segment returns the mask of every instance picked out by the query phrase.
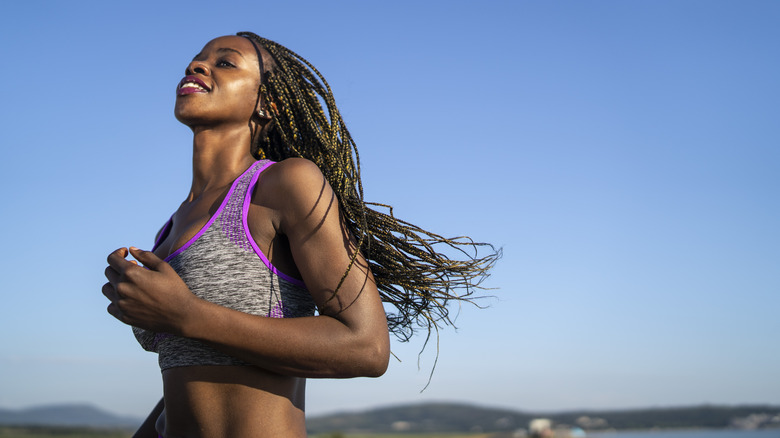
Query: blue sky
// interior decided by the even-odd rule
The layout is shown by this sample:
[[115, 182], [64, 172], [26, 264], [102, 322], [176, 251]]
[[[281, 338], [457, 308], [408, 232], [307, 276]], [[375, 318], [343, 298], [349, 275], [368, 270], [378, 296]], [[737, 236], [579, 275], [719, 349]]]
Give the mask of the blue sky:
[[189, 59], [211, 38], [248, 29], [286, 45], [313, 62], [326, 76], [361, 153], [366, 199], [392, 204], [398, 216], [444, 235], [467, 235], [502, 246], [505, 254], [487, 285], [495, 288], [485, 310], [465, 305], [458, 313], [457, 328], [441, 332], [439, 363], [429, 387], [422, 394], [436, 351], [430, 347], [417, 361], [422, 339], [392, 346], [398, 358], [383, 378], [309, 382], [309, 414], [431, 400], [460, 401], [532, 411], [780, 402], [780, 349], [775, 347], [780, 328], [780, 202], [780, 104], [779, 4], [767, 1], [346, 2], [188, 2], [184, 4], [31, 1], [8, 6], [0, 18], [3, 98], [0, 113], [2, 227], [0, 333], [0, 407], [13, 408], [57, 402], [89, 402], [119, 414], [146, 415], [161, 393], [156, 357], [139, 349], [129, 329], [107, 315], [101, 289], [106, 254], [120, 246], [150, 247], [154, 234], [188, 192], [190, 177], [190, 133], [172, 117], [174, 90]]

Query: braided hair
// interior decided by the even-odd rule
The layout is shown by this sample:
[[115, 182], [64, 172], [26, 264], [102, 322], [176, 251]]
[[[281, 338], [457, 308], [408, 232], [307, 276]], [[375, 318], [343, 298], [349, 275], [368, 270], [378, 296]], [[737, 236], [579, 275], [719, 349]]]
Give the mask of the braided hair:
[[[450, 301], [474, 303], [474, 294], [502, 253], [489, 244], [475, 242], [467, 237], [445, 238], [395, 217], [391, 206], [364, 201], [358, 150], [338, 110], [330, 87], [318, 70], [301, 56], [281, 45], [250, 32], [236, 34], [252, 41], [258, 51], [262, 80], [257, 98], [262, 100], [271, 118], [269, 128], [255, 138], [252, 151], [255, 158], [279, 161], [292, 157], [306, 158], [317, 165], [336, 194], [345, 217], [348, 230], [354, 236], [374, 275], [382, 301], [395, 306], [395, 311], [387, 312], [388, 329], [401, 340], [409, 340], [417, 328], [425, 328], [429, 336], [443, 325], [452, 325], [448, 305]], [[356, 251], [336, 290], [340, 287], [356, 260]], [[270, 54], [264, 65], [261, 49]], [[488, 255], [479, 255], [477, 249], [488, 249]]]

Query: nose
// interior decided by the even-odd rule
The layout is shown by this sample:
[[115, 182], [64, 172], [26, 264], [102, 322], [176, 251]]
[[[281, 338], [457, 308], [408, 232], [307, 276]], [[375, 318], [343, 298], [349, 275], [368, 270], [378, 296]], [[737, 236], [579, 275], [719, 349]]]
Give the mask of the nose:
[[188, 66], [185, 70], [185, 75], [199, 74], [206, 75], [210, 75], [210, 71], [208, 67], [204, 62], [200, 61], [193, 60]]

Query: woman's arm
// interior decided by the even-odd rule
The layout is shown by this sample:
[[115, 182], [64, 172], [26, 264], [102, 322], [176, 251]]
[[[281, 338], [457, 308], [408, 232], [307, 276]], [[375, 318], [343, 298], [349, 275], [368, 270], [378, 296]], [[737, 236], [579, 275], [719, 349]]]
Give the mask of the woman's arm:
[[158, 419], [164, 408], [164, 399], [161, 399], [145, 420], [133, 436], [133, 438], [158, 438], [159, 436], [155, 426]]
[[[359, 253], [345, 226], [335, 195], [317, 167], [309, 161], [292, 159], [276, 164], [262, 176], [268, 192], [278, 194], [267, 200], [270, 209], [276, 212], [280, 231], [287, 236], [295, 263], [319, 309], [320, 316], [280, 319], [251, 315], [223, 307], [198, 298], [190, 292], [172, 268], [150, 252], [131, 248], [130, 253], [148, 269], [140, 268], [124, 258], [127, 254], [121, 249], [109, 256], [108, 282], [103, 293], [113, 301], [108, 310], [121, 321], [143, 328], [198, 339], [226, 353], [271, 371], [302, 377], [336, 377], [379, 376], [385, 372], [389, 358], [389, 338], [384, 310], [376, 286], [365, 259]], [[335, 296], [334, 292], [356, 251], [357, 259]]]

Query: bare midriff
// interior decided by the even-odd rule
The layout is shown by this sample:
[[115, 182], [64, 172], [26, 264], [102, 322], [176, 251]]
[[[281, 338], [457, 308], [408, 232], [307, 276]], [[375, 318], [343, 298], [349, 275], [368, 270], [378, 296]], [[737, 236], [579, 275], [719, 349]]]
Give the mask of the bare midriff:
[[306, 437], [304, 407], [305, 379], [284, 376], [249, 366], [195, 366], [166, 369], [163, 374], [165, 408], [157, 423], [158, 433], [167, 438], [232, 437], [264, 438], [269, 437]]

